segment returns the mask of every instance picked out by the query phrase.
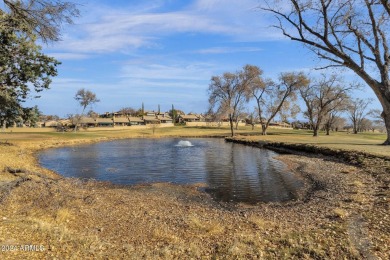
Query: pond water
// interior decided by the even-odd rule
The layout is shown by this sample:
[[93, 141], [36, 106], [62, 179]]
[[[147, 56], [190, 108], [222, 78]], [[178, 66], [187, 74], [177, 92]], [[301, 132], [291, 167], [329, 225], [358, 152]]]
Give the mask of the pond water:
[[261, 201], [265, 202], [276, 201], [287, 201], [295, 198], [296, 191], [303, 185], [302, 181], [286, 170], [285, 165], [274, 158], [277, 154], [269, 150], [250, 147], [240, 144], [228, 143], [221, 139], [200, 138], [188, 139], [173, 139], [135, 139], [106, 142], [70, 147], [51, 149], [46, 150], [40, 153], [39, 158], [41, 165], [57, 172], [66, 177], [73, 177], [95, 179], [124, 185], [159, 182], [170, 182], [180, 184], [204, 183], [208, 186], [204, 190], [212, 195], [216, 200], [254, 203]]

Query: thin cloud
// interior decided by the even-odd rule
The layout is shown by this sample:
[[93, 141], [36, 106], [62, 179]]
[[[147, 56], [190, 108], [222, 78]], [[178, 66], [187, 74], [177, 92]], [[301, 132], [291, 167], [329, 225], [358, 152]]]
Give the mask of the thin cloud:
[[215, 47], [213, 48], [203, 49], [195, 51], [195, 53], [204, 54], [223, 54], [230, 53], [249, 52], [256, 52], [263, 51], [263, 49], [254, 47]]
[[174, 64], [161, 64], [155, 63], [153, 64], [128, 64], [123, 67], [121, 73], [122, 78], [133, 78], [152, 80], [172, 80], [191, 81], [195, 81], [209, 79], [213, 70], [215, 70], [214, 65], [205, 63]]
[[70, 86], [78, 84], [84, 84], [89, 83], [89, 81], [84, 79], [76, 78], [61, 78], [57, 77], [59, 78], [54, 78], [53, 81], [54, 84], [65, 86]]
[[83, 54], [77, 53], [48, 53], [48, 55], [53, 57], [59, 60], [79, 60], [86, 59], [90, 57], [90, 55]]
[[160, 40], [168, 36], [183, 33], [199, 33], [219, 35], [229, 37], [234, 41], [259, 41], [259, 40], [280, 38], [280, 33], [268, 30], [266, 22], [259, 13], [255, 11], [258, 4], [257, 0], [231, 1], [199, 1], [194, 2], [186, 7], [168, 12], [158, 11], [158, 6], [156, 2], [153, 8], [131, 7], [127, 10], [121, 9], [108, 8], [107, 12], [102, 12], [102, 7], [94, 7], [88, 6], [89, 15], [83, 19], [83, 23], [75, 26], [55, 48], [78, 53], [93, 53], [114, 52], [123, 50], [157, 46]]

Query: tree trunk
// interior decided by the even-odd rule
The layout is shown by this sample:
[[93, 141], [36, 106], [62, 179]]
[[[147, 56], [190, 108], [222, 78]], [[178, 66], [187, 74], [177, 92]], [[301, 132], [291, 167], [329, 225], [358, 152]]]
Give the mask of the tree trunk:
[[382, 144], [385, 145], [390, 145], [390, 81], [388, 78], [388, 73], [386, 79], [383, 83], [380, 83], [373, 80], [366, 76], [358, 69], [357, 70], [353, 69], [367, 84], [371, 87], [378, 98], [381, 104], [383, 109], [382, 116], [384, 118], [387, 135], [386, 141]]
[[232, 115], [229, 115], [229, 119], [231, 132], [231, 136], [233, 137], [234, 135], [234, 131], [233, 120]]
[[313, 137], [318, 137], [318, 128], [317, 127], [313, 127]]
[[328, 127], [326, 127], [326, 135], [328, 135], [329, 137], [330, 133], [330, 128]]
[[384, 110], [382, 114], [383, 117], [385, 122], [385, 125], [387, 133], [387, 138], [383, 145], [390, 145], [390, 102], [388, 102], [388, 106], [384, 106]]
[[267, 131], [266, 133], [268, 126], [268, 124], [262, 124], [262, 135], [267, 135]]
[[329, 137], [331, 128], [331, 124], [328, 120], [328, 122], [326, 122], [324, 126], [326, 132], [326, 136], [327, 134]]

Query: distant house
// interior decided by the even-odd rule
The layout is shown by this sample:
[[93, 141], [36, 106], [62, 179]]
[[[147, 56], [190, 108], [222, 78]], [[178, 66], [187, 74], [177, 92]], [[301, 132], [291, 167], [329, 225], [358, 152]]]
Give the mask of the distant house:
[[74, 124], [78, 123], [79, 124], [84, 127], [95, 127], [97, 124], [96, 120], [90, 117], [81, 117], [79, 120], [75, 119], [73, 123]]
[[270, 128], [271, 127], [280, 128], [292, 128], [292, 125], [284, 122], [273, 122], [269, 123]]
[[143, 120], [145, 124], [159, 124], [162, 122], [155, 116], [143, 116]]
[[191, 114], [187, 114], [189, 115], [179, 115], [178, 118], [178, 122], [182, 123], [189, 122], [199, 122], [200, 120], [200, 119], [197, 115]]
[[206, 121], [206, 117], [204, 115], [200, 114], [193, 114], [196, 115], [198, 117], [200, 122], [205, 122]]
[[114, 122], [112, 118], [97, 118], [97, 126], [102, 127], [112, 127], [114, 126]]
[[173, 123], [173, 119], [167, 114], [166, 113], [164, 114], [159, 114], [157, 117], [158, 121], [159, 119], [161, 123]]
[[58, 120], [58, 123], [62, 126], [70, 126], [72, 123], [70, 119], [60, 119], [62, 120]]
[[114, 117], [113, 120], [115, 126], [126, 126], [130, 125], [130, 122], [128, 118], [126, 117]]
[[144, 125], [145, 123], [143, 119], [139, 117], [130, 117], [128, 118], [129, 120], [129, 125]]
[[214, 121], [212, 117], [213, 116], [207, 115], [202, 115], [205, 122], [213, 122]]
[[157, 116], [158, 112], [152, 111], [144, 111], [144, 114], [147, 116], [152, 116], [150, 117], [155, 116], [153, 117]]
[[59, 121], [51, 120], [50, 121], [46, 121], [44, 124], [44, 127], [57, 127], [59, 123], [57, 122]]

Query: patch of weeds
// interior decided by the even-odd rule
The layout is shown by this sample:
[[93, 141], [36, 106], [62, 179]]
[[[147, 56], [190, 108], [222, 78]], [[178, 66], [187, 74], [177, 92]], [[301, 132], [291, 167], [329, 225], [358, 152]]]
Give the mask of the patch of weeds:
[[192, 229], [197, 230], [203, 233], [206, 233], [210, 235], [218, 234], [224, 231], [224, 227], [222, 225], [215, 221], [203, 221], [198, 218], [194, 216], [193, 216], [189, 218], [188, 224]]
[[263, 238], [256, 235], [251, 234], [247, 234], [247, 232], [240, 232], [235, 234], [233, 239], [230, 243], [222, 244], [218, 243], [215, 250], [216, 255], [215, 259], [219, 259], [218, 255], [219, 256], [223, 256], [222, 259], [262, 259], [264, 255], [265, 251], [264, 251], [267, 243]]
[[169, 231], [167, 227], [163, 228], [159, 227], [156, 227], [153, 231], [153, 237], [157, 240], [166, 242], [169, 244], [178, 244], [180, 241], [180, 239], [170, 231]]
[[272, 229], [277, 226], [274, 222], [266, 220], [262, 218], [254, 216], [250, 216], [252, 217], [249, 217], [249, 221], [254, 224], [257, 228], [262, 229]]
[[74, 217], [72, 213], [71, 213], [69, 209], [65, 208], [61, 208], [57, 211], [56, 216], [56, 221], [59, 223], [69, 222], [70, 220], [74, 219]]
[[341, 208], [335, 208], [333, 211], [334, 216], [333, 214], [333, 216], [340, 219], [344, 219], [348, 216], [348, 212], [345, 210]]
[[305, 232], [301, 233], [299, 232], [293, 231], [274, 241], [278, 246], [272, 249], [270, 253], [273, 253], [281, 258], [288, 259], [328, 259], [329, 257], [327, 253], [327, 250], [332, 242], [331, 240], [326, 240], [321, 234], [309, 232]]
[[353, 201], [360, 204], [364, 204], [367, 201], [363, 194], [359, 193], [357, 193], [352, 196]]
[[365, 185], [361, 182], [357, 180], [354, 181], [348, 185], [360, 188], [364, 186]]

